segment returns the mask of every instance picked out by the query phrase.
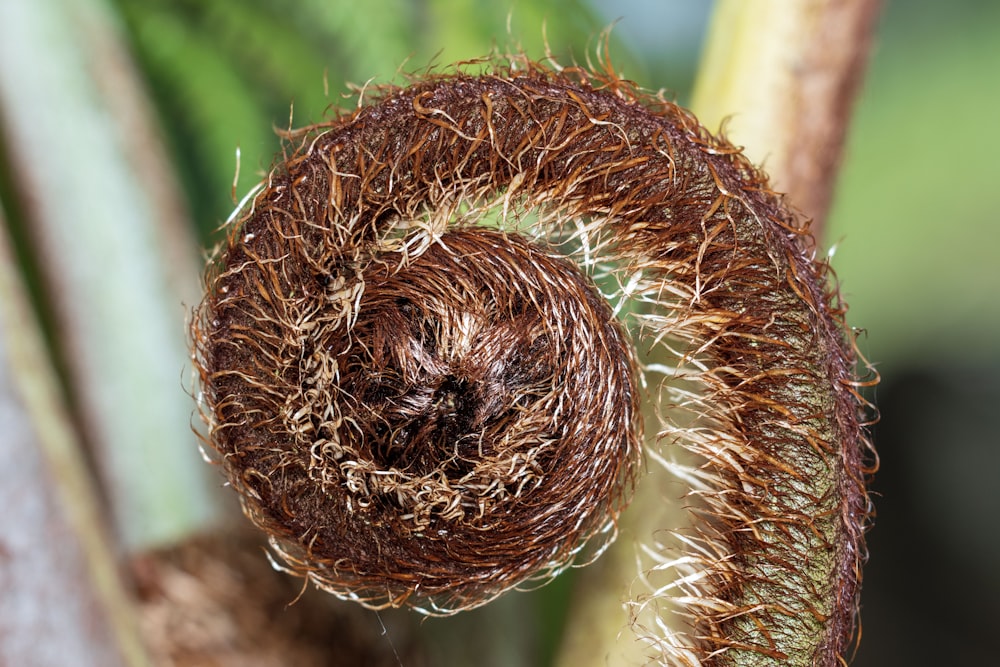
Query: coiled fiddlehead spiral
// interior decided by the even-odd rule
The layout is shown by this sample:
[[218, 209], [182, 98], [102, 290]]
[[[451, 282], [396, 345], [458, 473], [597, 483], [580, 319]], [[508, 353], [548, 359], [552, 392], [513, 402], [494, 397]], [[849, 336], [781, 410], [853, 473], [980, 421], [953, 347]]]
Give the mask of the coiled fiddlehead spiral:
[[[845, 337], [841, 309], [800, 223], [738, 150], [704, 130], [690, 114], [661, 99], [644, 95], [611, 74], [547, 68], [517, 58], [482, 75], [454, 73], [382, 90], [374, 102], [293, 135], [290, 149], [237, 218], [210, 266], [205, 297], [191, 327], [210, 442], [250, 518], [269, 534], [283, 566], [335, 594], [373, 607], [409, 605], [434, 615], [478, 606], [512, 587], [550, 577], [568, 565], [594, 556], [610, 539], [637, 476], [642, 438], [637, 404], [645, 386], [655, 400], [694, 414], [694, 424], [681, 431], [666, 413], [649, 439], [658, 449], [678, 442], [701, 457], [702, 465], [686, 471], [701, 511], [686, 554], [662, 562], [682, 574], [675, 594], [692, 627], [655, 638], [670, 664], [833, 664], [851, 637], [868, 507], [861, 460], [867, 443], [861, 430], [851, 341]], [[672, 364], [636, 361], [669, 356]]]

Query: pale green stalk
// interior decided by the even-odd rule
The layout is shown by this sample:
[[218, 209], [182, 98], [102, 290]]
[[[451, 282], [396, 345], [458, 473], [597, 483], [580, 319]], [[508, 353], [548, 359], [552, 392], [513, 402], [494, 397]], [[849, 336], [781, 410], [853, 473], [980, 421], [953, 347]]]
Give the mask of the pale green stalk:
[[769, 174], [773, 190], [790, 194], [792, 204], [814, 220], [813, 233], [819, 237], [828, 210], [849, 118], [864, 72], [874, 28], [879, 14], [881, 0], [718, 0], [693, 94], [692, 110], [712, 132], [722, 128], [726, 136]]

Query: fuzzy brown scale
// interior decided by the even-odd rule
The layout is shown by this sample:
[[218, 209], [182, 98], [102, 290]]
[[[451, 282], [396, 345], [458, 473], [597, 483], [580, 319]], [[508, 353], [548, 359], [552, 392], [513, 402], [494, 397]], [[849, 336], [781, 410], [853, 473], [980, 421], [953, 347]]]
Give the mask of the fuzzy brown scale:
[[[632, 352], [584, 273], [594, 272], [639, 306], [621, 316], [643, 352], [684, 344], [678, 364], [689, 364], [704, 390], [687, 405], [703, 427], [695, 434], [678, 433], [666, 416], [655, 439], [676, 441], [701, 457], [698, 513], [686, 564], [699, 574], [682, 592], [691, 630], [653, 639], [665, 664], [836, 665], [852, 635], [868, 505], [862, 464], [867, 444], [860, 422], [852, 349], [839, 306], [800, 223], [744, 157], [673, 104], [640, 94], [612, 75], [551, 71], [520, 60], [484, 76], [449, 74], [391, 90], [353, 113], [305, 130], [233, 227], [209, 272], [207, 294], [192, 327], [211, 441], [249, 516], [268, 533], [288, 568], [339, 595], [371, 606], [408, 604], [434, 614], [476, 606], [531, 578], [547, 578], [575, 559], [585, 544], [604, 544], [634, 482], [639, 436]], [[487, 210], [500, 210], [499, 232], [482, 225]], [[519, 219], [528, 211], [539, 218], [522, 239]]]

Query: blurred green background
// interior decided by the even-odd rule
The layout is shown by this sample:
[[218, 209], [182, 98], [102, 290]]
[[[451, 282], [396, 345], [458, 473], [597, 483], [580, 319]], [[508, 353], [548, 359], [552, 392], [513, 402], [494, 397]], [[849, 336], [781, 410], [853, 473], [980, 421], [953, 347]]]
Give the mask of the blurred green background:
[[869, 539], [870, 556], [862, 597], [863, 640], [856, 665], [984, 665], [996, 662], [993, 640], [1000, 617], [996, 601], [1000, 596], [1000, 439], [996, 418], [1000, 397], [1000, 174], [1000, 130], [996, 119], [1000, 101], [1000, 2], [965, 0], [958, 2], [889, 2], [850, 139], [826, 243], [838, 245], [834, 263], [851, 309], [849, 321], [868, 330], [860, 345], [884, 378], [873, 394], [883, 416], [874, 433], [882, 464], [874, 483], [877, 518]]
[[[991, 0], [888, 2], [850, 138], [823, 249], [834, 248], [833, 262], [850, 308], [849, 323], [865, 330], [859, 346], [884, 379], [871, 396], [882, 412], [874, 437], [883, 464], [874, 484], [877, 513], [862, 597], [863, 641], [854, 665], [990, 665], [1000, 597], [1000, 443], [996, 418], [1000, 397], [1000, 87], [1000, 3]], [[514, 0], [508, 3], [475, 0], [113, 0], [107, 4], [113, 24], [121, 29], [154, 104], [149, 113], [167, 145], [172, 172], [182, 185], [184, 207], [201, 244], [210, 246], [234, 204], [267, 170], [280, 145], [273, 131], [322, 119], [329, 107], [355, 103], [345, 85], [405, 80], [403, 75], [518, 45], [534, 58], [544, 57], [544, 43], [563, 64], [592, 55], [601, 30], [615, 20], [610, 52], [620, 73], [649, 89], [662, 89], [684, 103], [692, 83], [712, 2], [689, 0]], [[46, 258], [33, 249], [29, 224], [34, 205], [17, 187], [22, 161], [51, 159], [52, 153], [25, 151], [5, 129], [19, 97], [8, 95], [0, 109], [0, 198], [57, 358], [65, 354], [37, 274]], [[73, 90], [52, 91], [51, 104], [60, 105]], [[82, 184], [91, 176], [87, 164], [72, 168]], [[237, 146], [241, 152], [239, 179], [233, 188]], [[18, 0], [0, 0], [7, 17]], [[559, 626], [542, 611], [541, 625]], [[183, 377], [169, 386], [181, 394]], [[46, 67], [34, 60], [19, 67]]]

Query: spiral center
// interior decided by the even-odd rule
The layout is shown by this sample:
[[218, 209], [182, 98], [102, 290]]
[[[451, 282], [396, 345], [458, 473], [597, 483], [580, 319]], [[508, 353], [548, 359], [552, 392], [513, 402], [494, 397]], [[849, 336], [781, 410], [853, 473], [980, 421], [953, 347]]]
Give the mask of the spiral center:
[[[414, 260], [389, 257], [365, 273], [365, 294], [353, 332], [354, 345], [340, 365], [347, 371], [340, 385], [354, 398], [355, 413], [378, 416], [363, 435], [376, 466], [414, 476], [426, 476], [435, 472], [458, 484], [484, 462], [489, 462], [513, 445], [522, 450], [540, 446], [554, 437], [545, 427], [510, 431], [528, 407], [537, 404], [560, 386], [559, 368], [563, 365], [564, 345], [551, 335], [543, 314], [554, 311], [557, 304], [532, 281], [520, 281], [495, 264], [503, 255], [499, 243], [509, 252], [530, 252], [523, 242], [513, 244], [494, 233], [451, 232]], [[530, 250], [533, 271], [554, 260]]]
[[[629, 351], [605, 303], [575, 266], [514, 235], [479, 229], [448, 232], [417, 256], [384, 253], [362, 271], [363, 289], [349, 333], [338, 322], [316, 335], [317, 349], [340, 350], [331, 364], [338, 372], [336, 424], [319, 428], [322, 441], [338, 443], [313, 471], [322, 481], [339, 480], [354, 496], [351, 507], [412, 517], [421, 530], [437, 519], [454, 520], [471, 515], [483, 517], [496, 506], [533, 493], [553, 473], [568, 444], [583, 437], [583, 447], [602, 446], [601, 440], [628, 437], [608, 430], [632, 428], [632, 383]], [[620, 422], [587, 424], [587, 420], [605, 419], [606, 388], [621, 389]], [[326, 409], [322, 400], [308, 409], [316, 413]]]

